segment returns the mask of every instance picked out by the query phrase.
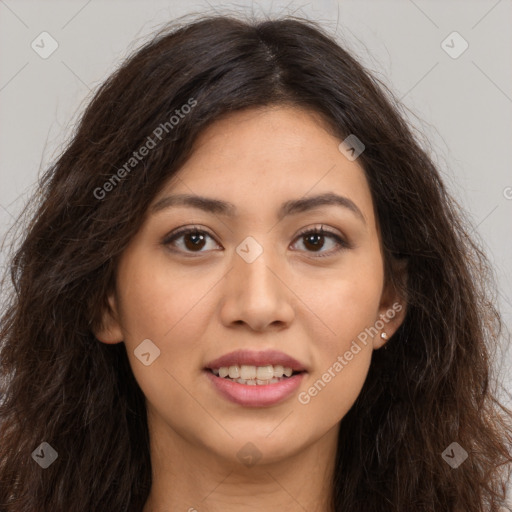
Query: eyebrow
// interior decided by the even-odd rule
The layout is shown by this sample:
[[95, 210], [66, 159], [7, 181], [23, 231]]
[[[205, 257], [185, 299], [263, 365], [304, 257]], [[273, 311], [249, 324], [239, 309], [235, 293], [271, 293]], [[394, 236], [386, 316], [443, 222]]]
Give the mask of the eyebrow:
[[[233, 203], [212, 198], [189, 194], [177, 194], [162, 198], [151, 207], [151, 213], [155, 214], [165, 209], [176, 206], [186, 206], [202, 210], [206, 212], [229, 217], [236, 217], [237, 209]], [[353, 201], [346, 197], [331, 193], [325, 193], [318, 195], [284, 202], [279, 209], [277, 216], [278, 220], [282, 220], [284, 217], [318, 208], [322, 206], [338, 206], [349, 210], [366, 225], [365, 218], [361, 211]]]

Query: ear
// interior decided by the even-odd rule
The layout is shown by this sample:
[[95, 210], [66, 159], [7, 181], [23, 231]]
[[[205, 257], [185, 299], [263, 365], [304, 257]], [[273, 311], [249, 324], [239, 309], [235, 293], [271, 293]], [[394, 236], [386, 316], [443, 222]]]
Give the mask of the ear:
[[[395, 260], [393, 263], [393, 274], [394, 280], [386, 279], [383, 289], [377, 318], [374, 325], [378, 332], [373, 339], [373, 346], [375, 350], [379, 349], [385, 345], [403, 322], [406, 316], [407, 304], [405, 293], [407, 281], [407, 260]], [[381, 333], [385, 333], [383, 338]]]
[[114, 344], [122, 342], [124, 337], [118, 318], [118, 309], [117, 302], [114, 292], [108, 296], [108, 304], [104, 309], [101, 318], [101, 325], [97, 328], [93, 330], [94, 334], [99, 341], [108, 344]]

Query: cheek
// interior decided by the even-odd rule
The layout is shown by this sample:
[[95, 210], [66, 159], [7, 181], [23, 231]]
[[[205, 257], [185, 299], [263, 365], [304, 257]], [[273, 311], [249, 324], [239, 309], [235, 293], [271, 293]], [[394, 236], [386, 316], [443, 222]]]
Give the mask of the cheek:
[[[212, 294], [207, 293], [215, 284], [216, 280], [212, 277], [197, 278], [197, 273], [188, 275], [177, 272], [170, 273], [163, 267], [142, 264], [134, 265], [127, 260], [125, 266], [120, 266], [119, 283], [125, 283], [118, 289], [120, 320], [123, 330], [127, 353], [133, 373], [148, 402], [159, 411], [169, 411], [169, 403], [173, 404], [176, 410], [185, 411], [191, 408], [190, 394], [186, 391], [192, 389], [200, 372], [201, 348], [200, 344], [209, 321], [207, 309], [212, 307]], [[159, 354], [150, 365], [144, 365], [134, 352], [141, 343], [148, 338], [159, 349]], [[173, 425], [177, 420], [169, 413], [168, 422]], [[187, 416], [185, 413], [183, 420], [186, 427]]]
[[313, 323], [319, 330], [314, 337], [310, 332], [311, 338], [321, 343], [321, 350], [323, 354], [331, 359], [335, 356], [348, 350], [352, 341], [377, 321], [383, 285], [383, 266], [378, 252], [365, 254], [355, 253], [348, 255], [337, 270], [330, 270], [320, 279], [316, 276], [311, 276], [302, 283], [302, 289], [311, 291], [303, 295], [305, 304], [315, 313], [320, 321]]
[[330, 357], [324, 367], [310, 376], [304, 390], [300, 392], [298, 399], [301, 415], [307, 428], [314, 429], [318, 427], [318, 419], [320, 418], [322, 424], [334, 426], [341, 421], [351, 408], [359, 395], [367, 376], [372, 354], [371, 348], [363, 345], [357, 353], [351, 353], [350, 360], [345, 357], [345, 352]]
[[127, 259], [124, 265], [120, 267], [119, 282], [125, 284], [119, 290], [120, 302], [119, 306], [121, 323], [131, 341], [141, 337], [154, 339], [165, 345], [171, 339], [176, 338], [175, 333], [187, 328], [193, 328], [204, 315], [199, 315], [197, 311], [204, 307], [202, 303], [207, 300], [209, 291], [214, 287], [216, 280], [215, 276], [191, 271], [177, 271], [170, 265], [161, 264], [157, 261], [148, 261], [147, 266], [140, 257], [136, 262], [132, 263]]
[[312, 415], [321, 414], [328, 423], [336, 423], [348, 412], [359, 394], [365, 381], [371, 361], [373, 326], [377, 320], [383, 281], [383, 268], [378, 253], [365, 258], [357, 255], [347, 259], [343, 267], [322, 280], [322, 286], [318, 288], [318, 283], [305, 301], [313, 312], [317, 312], [321, 322], [311, 322], [309, 336], [315, 343], [314, 373], [309, 377], [306, 389], [299, 401]]
[[[139, 257], [137, 266], [127, 259], [119, 271], [119, 283], [125, 283], [119, 287], [119, 318], [123, 331], [126, 348], [133, 372], [142, 389], [148, 397], [162, 395], [162, 389], [167, 396], [179, 394], [179, 388], [173, 379], [185, 383], [195, 379], [201, 368], [204, 334], [211, 323], [211, 310], [214, 306], [215, 298], [214, 288], [219, 278], [207, 273], [199, 275], [198, 271], [178, 272], [169, 265], [144, 264]], [[143, 365], [134, 352], [145, 339], [151, 340], [160, 352], [154, 363], [149, 366]]]

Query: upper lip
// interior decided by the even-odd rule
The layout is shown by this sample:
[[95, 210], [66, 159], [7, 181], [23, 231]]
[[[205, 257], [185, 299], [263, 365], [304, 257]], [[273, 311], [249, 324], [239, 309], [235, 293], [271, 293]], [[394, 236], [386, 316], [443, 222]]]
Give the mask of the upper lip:
[[305, 367], [302, 363], [290, 356], [282, 352], [274, 350], [255, 351], [251, 350], [238, 350], [224, 355], [206, 364], [205, 368], [210, 369], [215, 369], [237, 365], [240, 366], [244, 365], [253, 366], [280, 365], [284, 367], [288, 367], [295, 371], [307, 371]]

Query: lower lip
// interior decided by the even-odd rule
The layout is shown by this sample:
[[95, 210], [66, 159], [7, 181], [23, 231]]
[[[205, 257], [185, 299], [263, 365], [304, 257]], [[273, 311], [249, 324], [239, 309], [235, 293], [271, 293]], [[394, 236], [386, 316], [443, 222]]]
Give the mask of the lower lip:
[[250, 407], [262, 407], [274, 405], [284, 400], [293, 394], [300, 385], [306, 372], [299, 373], [275, 383], [263, 385], [247, 385], [232, 381], [226, 378], [222, 378], [215, 375], [210, 370], [205, 370], [208, 377], [217, 390], [227, 399], [239, 405]]

